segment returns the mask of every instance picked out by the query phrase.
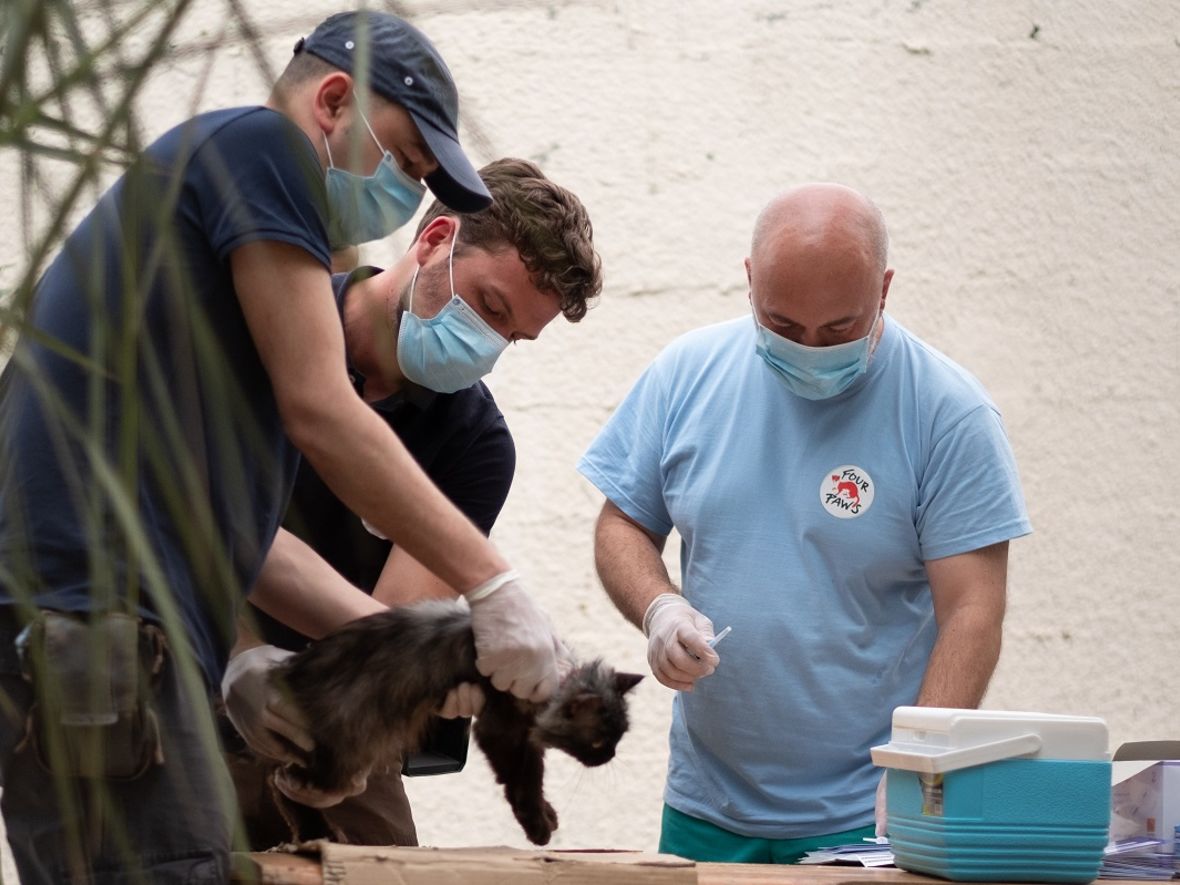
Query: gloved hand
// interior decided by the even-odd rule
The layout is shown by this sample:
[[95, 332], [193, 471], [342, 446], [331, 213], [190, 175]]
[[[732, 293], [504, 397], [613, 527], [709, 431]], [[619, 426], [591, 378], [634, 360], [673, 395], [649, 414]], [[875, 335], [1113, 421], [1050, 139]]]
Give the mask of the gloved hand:
[[544, 701], [552, 695], [558, 683], [557, 656], [557, 640], [549, 620], [522, 588], [515, 572], [506, 572], [465, 594], [471, 609], [476, 651], [476, 665], [480, 673], [488, 677], [496, 689], [509, 692], [517, 697], [536, 702]]
[[696, 610], [680, 594], [664, 593], [656, 597], [648, 607], [643, 620], [644, 633], [649, 639], [648, 662], [658, 681], [668, 687], [679, 691], [691, 691], [696, 680], [712, 674], [719, 662], [719, 656], [707, 643], [715, 636], [712, 621]]
[[[486, 699], [483, 689], [478, 683], [464, 682], [449, 691], [443, 701], [435, 711], [435, 715], [445, 719], [478, 717], [484, 706]], [[555, 637], [554, 643], [559, 685], [576, 665], [571, 654], [562, 641]]]
[[447, 695], [435, 712], [437, 716], [448, 719], [459, 718], [468, 718], [479, 715], [483, 708], [486, 699], [482, 688], [476, 683], [464, 682], [449, 691]]
[[294, 653], [269, 645], [263, 645], [243, 651], [230, 660], [221, 684], [221, 690], [227, 714], [234, 726], [253, 750], [263, 756], [282, 762], [298, 762], [302, 761], [276, 734], [308, 753], [314, 749], [314, 743], [301, 712], [291, 700], [271, 685], [268, 677], [271, 669]]
[[876, 791], [875, 808], [875, 835], [879, 837], [887, 835], [887, 804], [886, 800], [887, 796], [887, 772], [883, 772]]

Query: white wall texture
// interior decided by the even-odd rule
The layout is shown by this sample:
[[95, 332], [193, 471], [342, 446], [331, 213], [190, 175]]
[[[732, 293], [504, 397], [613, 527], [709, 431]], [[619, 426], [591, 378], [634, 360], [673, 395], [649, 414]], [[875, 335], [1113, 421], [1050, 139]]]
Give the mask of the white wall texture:
[[[1018, 460], [1036, 533], [1012, 545], [1006, 646], [985, 706], [1104, 716], [1112, 740], [1180, 736], [1173, 670], [1180, 661], [1180, 503], [1180, 283], [1180, 7], [1170, 0], [792, 0], [552, 0], [427, 1], [398, 4], [439, 44], [461, 88], [466, 141], [478, 162], [509, 154], [530, 158], [581, 196], [591, 212], [607, 278], [602, 303], [578, 326], [558, 320], [539, 341], [512, 349], [490, 382], [516, 438], [520, 463], [513, 491], [494, 535], [577, 650], [644, 673], [645, 641], [613, 611], [594, 576], [590, 531], [602, 499], [574, 470], [576, 460], [648, 361], [677, 333], [747, 311], [743, 261], [756, 211], [778, 190], [808, 180], [835, 180], [864, 190], [882, 206], [892, 233], [890, 314], [978, 375], [1000, 405]], [[613, 764], [594, 771], [553, 757], [546, 787], [562, 819], [555, 846], [655, 848], [671, 695], [650, 678], [633, 695], [633, 726]], [[140, 106], [152, 136], [202, 109], [261, 101], [268, 90], [242, 40], [225, 29], [226, 3], [199, 0]], [[413, 781], [409, 786], [423, 844], [526, 844], [476, 750], [464, 774]], [[295, 38], [338, 7], [331, 3], [245, 0], [272, 65], [280, 69]], [[0, 216], [0, 280], [23, 261], [18, 217]], [[18, 157], [0, 153], [0, 196], [15, 200]], [[408, 243], [402, 234], [364, 250], [375, 264], [392, 260]]]

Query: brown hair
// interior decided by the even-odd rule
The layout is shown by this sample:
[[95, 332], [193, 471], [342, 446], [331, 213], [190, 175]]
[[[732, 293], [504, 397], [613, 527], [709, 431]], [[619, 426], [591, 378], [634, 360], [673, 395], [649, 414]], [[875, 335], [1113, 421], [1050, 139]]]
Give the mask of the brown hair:
[[573, 193], [549, 180], [535, 164], [523, 159], [505, 158], [488, 164], [478, 171], [493, 197], [493, 205], [479, 212], [460, 215], [436, 200], [428, 207], [419, 225], [416, 236], [434, 219], [444, 215], [461, 217], [457, 254], [465, 247], [479, 247], [491, 253], [515, 247], [538, 290], [556, 295], [566, 319], [575, 323], [584, 317], [591, 301], [600, 293], [602, 286], [601, 261], [593, 246], [591, 222], [583, 204]]

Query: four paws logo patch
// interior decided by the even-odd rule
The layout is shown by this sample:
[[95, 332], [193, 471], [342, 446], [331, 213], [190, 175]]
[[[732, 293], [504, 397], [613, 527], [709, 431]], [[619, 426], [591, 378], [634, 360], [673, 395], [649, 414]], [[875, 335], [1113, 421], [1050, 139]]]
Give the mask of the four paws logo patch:
[[833, 516], [843, 519], [855, 518], [868, 511], [874, 499], [874, 483], [866, 470], [854, 465], [844, 465], [833, 469], [826, 474], [821, 482], [820, 491], [820, 501], [825, 510]]

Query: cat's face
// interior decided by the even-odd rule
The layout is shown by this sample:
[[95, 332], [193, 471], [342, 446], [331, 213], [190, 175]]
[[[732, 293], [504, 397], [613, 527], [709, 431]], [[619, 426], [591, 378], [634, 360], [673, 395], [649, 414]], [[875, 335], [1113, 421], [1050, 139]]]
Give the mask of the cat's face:
[[641, 675], [615, 672], [598, 660], [578, 667], [569, 674], [553, 697], [537, 716], [534, 735], [544, 745], [562, 750], [587, 766], [601, 765], [613, 758], [618, 743], [628, 727], [626, 693], [642, 679]]

